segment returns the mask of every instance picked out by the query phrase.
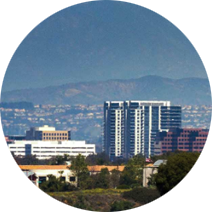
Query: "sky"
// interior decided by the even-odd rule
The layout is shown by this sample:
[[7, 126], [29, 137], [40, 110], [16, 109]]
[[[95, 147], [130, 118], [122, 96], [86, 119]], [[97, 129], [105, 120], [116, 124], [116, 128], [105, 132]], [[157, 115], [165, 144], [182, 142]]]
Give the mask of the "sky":
[[126, 79], [137, 78], [148, 75], [156, 75], [175, 79], [191, 77], [196, 77], [207, 78], [206, 72], [198, 54], [192, 45], [179, 29], [161, 16], [143, 7], [124, 2], [104, 1], [95, 1], [76, 5], [65, 9], [49, 17], [32, 30], [22, 42], [12, 57], [5, 75], [2, 91], [6, 91], [29, 88], [35, 88], [87, 81], [103, 81], [111, 79]]

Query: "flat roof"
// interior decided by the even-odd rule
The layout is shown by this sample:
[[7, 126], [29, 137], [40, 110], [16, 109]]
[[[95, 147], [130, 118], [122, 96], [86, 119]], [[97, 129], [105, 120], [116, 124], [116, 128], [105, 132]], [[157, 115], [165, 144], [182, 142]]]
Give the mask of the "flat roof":
[[[23, 170], [65, 170], [69, 168], [69, 165], [19, 165], [19, 167]], [[111, 171], [115, 169], [121, 171], [123, 171], [125, 166], [106, 166], [102, 165], [104, 166], [94, 165], [96, 166], [88, 166], [88, 170], [91, 172], [99, 172], [102, 170], [100, 169], [108, 168], [108, 171]]]

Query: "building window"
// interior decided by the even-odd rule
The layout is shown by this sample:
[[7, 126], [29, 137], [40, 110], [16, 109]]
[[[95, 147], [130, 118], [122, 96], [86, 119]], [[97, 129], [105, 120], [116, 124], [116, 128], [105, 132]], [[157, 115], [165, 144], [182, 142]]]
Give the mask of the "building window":
[[59, 178], [63, 181], [65, 181], [65, 177], [61, 177]]

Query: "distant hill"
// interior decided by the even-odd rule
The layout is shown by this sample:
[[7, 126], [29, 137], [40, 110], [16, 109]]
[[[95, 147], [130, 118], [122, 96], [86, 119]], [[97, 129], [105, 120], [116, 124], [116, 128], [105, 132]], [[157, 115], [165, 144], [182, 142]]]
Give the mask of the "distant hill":
[[54, 105], [63, 104], [101, 104], [107, 100], [170, 100], [172, 104], [183, 105], [200, 105], [204, 104], [209, 105], [211, 104], [211, 93], [208, 79], [196, 78], [173, 79], [156, 76], [146, 76], [137, 79], [121, 80], [96, 81], [75, 83], [71, 83], [60, 86], [54, 86], [43, 88], [17, 90], [13, 91], [3, 92], [1, 97], [1, 101], [6, 102], [11, 102], [24, 101], [31, 102], [34, 104], [56, 104]]
[[34, 105], [30, 102], [26, 102], [22, 101], [24, 102], [2, 102], [0, 103], [0, 107], [14, 109], [23, 109], [32, 110], [34, 109]]

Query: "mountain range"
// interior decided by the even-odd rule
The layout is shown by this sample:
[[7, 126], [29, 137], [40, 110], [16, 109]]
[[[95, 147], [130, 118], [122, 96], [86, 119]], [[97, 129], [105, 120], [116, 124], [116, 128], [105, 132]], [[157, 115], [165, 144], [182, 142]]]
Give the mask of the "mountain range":
[[197, 52], [190, 42], [181, 31], [170, 22], [163, 17], [154, 12], [143, 7], [119, 1], [91, 1], [84, 4], [80, 4], [65, 9], [49, 17], [31, 31], [26, 37], [17, 49], [8, 66], [5, 76], [2, 91], [9, 91], [18, 89], [33, 88], [62, 85], [68, 83], [111, 80], [120, 79], [138, 78], [148, 75], [158, 75], [175, 79], [190, 77], [194, 77], [207, 78], [207, 74], [203, 64]]
[[172, 104], [181, 105], [211, 105], [211, 93], [208, 79], [198, 78], [193, 78], [173, 79], [151, 75], [135, 79], [121, 80], [93, 81], [88, 82], [70, 83], [58, 86], [51, 86], [43, 88], [24, 89], [2, 92], [1, 97], [1, 102], [7, 102], [26, 101], [31, 102], [34, 104], [52, 104], [56, 105], [63, 104], [101, 104], [105, 101], [132, 100], [170, 100]]

